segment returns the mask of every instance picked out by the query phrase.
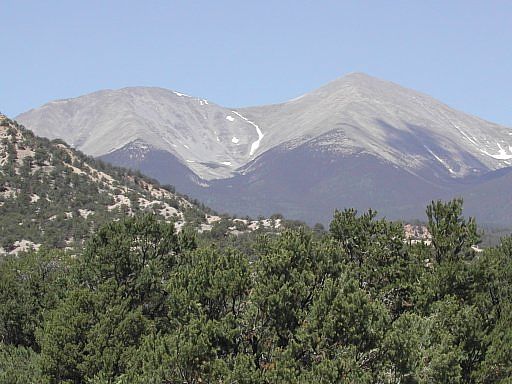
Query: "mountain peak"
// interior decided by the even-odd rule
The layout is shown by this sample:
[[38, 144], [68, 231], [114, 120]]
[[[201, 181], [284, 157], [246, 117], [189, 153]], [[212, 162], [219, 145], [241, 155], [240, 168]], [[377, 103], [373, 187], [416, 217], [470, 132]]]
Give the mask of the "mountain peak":
[[416, 92], [393, 82], [389, 81], [361, 72], [351, 72], [330, 82], [318, 89], [321, 90], [325, 89], [332, 91], [341, 88], [345, 89], [350, 87], [356, 90], [374, 90], [372, 91], [381, 90], [399, 90], [403, 92]]
[[374, 79], [381, 80], [364, 72], [363, 72], [349, 72], [338, 79]]

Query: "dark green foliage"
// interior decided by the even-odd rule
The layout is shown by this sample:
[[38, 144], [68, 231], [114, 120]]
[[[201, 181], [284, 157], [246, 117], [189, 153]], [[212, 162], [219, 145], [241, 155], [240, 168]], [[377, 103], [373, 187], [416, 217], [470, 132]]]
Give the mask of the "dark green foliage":
[[4, 258], [0, 263], [0, 332], [0, 382], [86, 383], [292, 383], [331, 382], [376, 383], [507, 383], [512, 374], [512, 240], [506, 237], [499, 246], [478, 254], [470, 247], [478, 241], [476, 223], [461, 216], [461, 200], [446, 203], [436, 202], [427, 209], [433, 240], [432, 245], [407, 243], [400, 224], [377, 219], [373, 211], [358, 215], [354, 209], [335, 213], [329, 233], [300, 228], [245, 237], [203, 235], [197, 238], [186, 231], [177, 234], [173, 226], [150, 214], [114, 221], [99, 228], [76, 259], [50, 250]]
[[185, 252], [194, 249], [194, 241], [186, 234], [175, 235], [173, 225], [160, 222], [151, 214], [112, 223], [101, 228], [88, 244], [76, 271], [78, 287], [71, 292], [58, 308], [48, 314], [39, 338], [44, 366], [44, 374], [52, 381], [59, 382], [65, 380], [78, 383], [100, 374], [111, 379], [118, 376], [128, 368], [130, 359], [149, 330], [168, 329], [168, 295], [165, 290], [172, 272]]
[[42, 382], [41, 363], [39, 354], [35, 353], [32, 349], [20, 346], [8, 345], [0, 343], [0, 383], [7, 384], [17, 384], [21, 383], [32, 384], [38, 384]]
[[358, 280], [360, 287], [387, 305], [394, 317], [400, 314], [410, 305], [413, 286], [419, 273], [416, 259], [407, 249], [402, 225], [384, 220], [376, 220], [376, 212], [371, 210], [359, 216], [356, 210], [349, 209], [342, 212], [336, 210], [333, 220], [330, 225], [330, 233], [344, 251], [346, 263], [353, 277]]
[[67, 274], [71, 267], [73, 261], [61, 252], [44, 250], [37, 253], [30, 253], [17, 256], [4, 256], [0, 261], [0, 340], [7, 344], [29, 347], [37, 350], [38, 346], [35, 339], [35, 331], [42, 322], [44, 313], [54, 308], [65, 294], [69, 284]]
[[474, 253], [471, 249], [471, 246], [477, 245], [480, 239], [477, 230], [475, 219], [473, 217], [466, 221], [462, 216], [462, 199], [458, 198], [446, 203], [439, 201], [433, 202], [427, 207], [428, 227], [429, 231], [432, 236], [432, 243], [435, 251], [434, 255], [437, 263], [444, 261], [457, 261], [466, 258], [472, 257]]

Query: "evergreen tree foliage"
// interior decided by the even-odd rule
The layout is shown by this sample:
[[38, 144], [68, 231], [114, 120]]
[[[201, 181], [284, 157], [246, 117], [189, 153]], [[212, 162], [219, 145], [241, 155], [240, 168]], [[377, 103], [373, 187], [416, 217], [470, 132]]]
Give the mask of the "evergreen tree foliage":
[[400, 224], [378, 218], [373, 210], [359, 215], [355, 210], [336, 211], [328, 233], [300, 227], [273, 234], [255, 234], [241, 242], [181, 232], [150, 214], [114, 221], [99, 227], [78, 257], [47, 249], [0, 259], [0, 381], [8, 383], [214, 383], [330, 383], [334, 382], [381, 383], [508, 383], [512, 374], [512, 239], [504, 238], [500, 245], [477, 254], [472, 247], [479, 241], [475, 220], [462, 217], [462, 200], [446, 202], [434, 202], [426, 209], [433, 243], [413, 244], [406, 241]]

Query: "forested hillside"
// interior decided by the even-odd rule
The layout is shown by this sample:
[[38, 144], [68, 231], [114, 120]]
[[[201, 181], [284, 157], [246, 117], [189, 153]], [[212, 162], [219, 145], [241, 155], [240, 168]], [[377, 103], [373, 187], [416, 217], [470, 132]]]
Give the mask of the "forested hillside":
[[263, 230], [274, 230], [281, 226], [280, 220], [267, 220], [233, 219], [226, 216], [221, 217], [203, 205], [177, 194], [172, 186], [163, 186], [137, 172], [111, 166], [76, 151], [60, 140], [51, 141], [38, 137], [17, 123], [0, 114], [0, 253], [16, 252], [41, 246], [72, 249], [79, 252], [84, 242], [98, 227], [107, 222], [143, 212], [155, 214], [160, 219], [174, 223], [177, 229], [189, 228], [196, 231], [212, 231], [216, 234], [251, 232], [259, 228]]
[[376, 219], [374, 211], [359, 214], [353, 210], [335, 211], [328, 233], [320, 234], [304, 228], [290, 229], [279, 234], [256, 235], [246, 249], [218, 244], [184, 231], [177, 233], [174, 226], [150, 214], [109, 222], [94, 233], [80, 257], [71, 257], [61, 251], [48, 250], [5, 256], [0, 263], [0, 383], [256, 383], [481, 383], [510, 382], [512, 371], [512, 238], [504, 238], [500, 246], [477, 253], [471, 247], [479, 242], [475, 220], [462, 218], [462, 201], [456, 200], [447, 203], [433, 202], [426, 210], [432, 245], [406, 242], [402, 225]]

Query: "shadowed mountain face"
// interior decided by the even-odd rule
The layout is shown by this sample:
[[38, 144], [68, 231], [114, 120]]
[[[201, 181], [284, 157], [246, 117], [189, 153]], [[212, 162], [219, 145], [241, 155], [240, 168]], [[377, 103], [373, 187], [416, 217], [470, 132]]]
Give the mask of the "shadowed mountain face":
[[104, 161], [118, 166], [122, 166], [140, 171], [142, 173], [160, 181], [165, 184], [172, 184], [178, 191], [186, 191], [193, 194], [200, 188], [201, 179], [195, 174], [185, 165], [181, 163], [177, 157], [170, 152], [155, 148], [151, 148], [144, 144], [135, 142], [108, 154], [101, 156], [100, 159]]
[[488, 174], [469, 187], [462, 190], [460, 194], [465, 197], [465, 206], [466, 212], [470, 215], [476, 216], [480, 221], [495, 224], [510, 226], [512, 222], [512, 168], [505, 168]]
[[178, 190], [201, 200], [215, 209], [239, 214], [262, 215], [278, 212], [313, 223], [328, 221], [334, 208], [355, 207], [362, 209], [373, 207], [389, 218], [422, 218], [424, 206], [430, 199], [466, 195], [468, 208], [478, 213], [482, 222], [512, 223], [512, 215], [482, 213], [478, 206], [488, 206], [487, 212], [496, 212], [495, 203], [508, 208], [510, 199], [499, 193], [512, 185], [503, 170], [512, 165], [512, 130], [454, 110], [430, 97], [394, 84], [362, 74], [350, 74], [312, 92], [283, 104], [237, 109], [224, 108], [205, 100], [158, 88], [128, 88], [116, 91], [101, 91], [74, 99], [53, 102], [20, 115], [18, 119], [39, 135], [66, 140], [85, 152], [116, 164], [138, 169], [164, 183], [174, 184]]
[[[208, 202], [222, 209], [231, 209], [240, 214], [249, 208], [252, 214], [260, 212], [266, 215], [277, 212], [285, 212], [293, 217], [304, 219], [312, 223], [317, 222], [328, 223], [332, 217], [333, 207], [340, 208], [354, 207], [362, 210], [378, 206], [380, 214], [394, 218], [409, 218], [422, 217], [425, 205], [432, 197], [443, 197], [448, 195], [448, 191], [430, 182], [368, 154], [362, 153], [346, 156], [336, 156], [331, 153], [319, 151], [312, 147], [305, 145], [289, 151], [279, 149], [269, 151], [250, 167], [248, 172], [232, 179], [229, 185], [222, 181], [215, 181], [212, 185], [213, 192]], [[231, 198], [226, 202], [226, 195]], [[203, 200], [209, 196], [201, 196]]]

